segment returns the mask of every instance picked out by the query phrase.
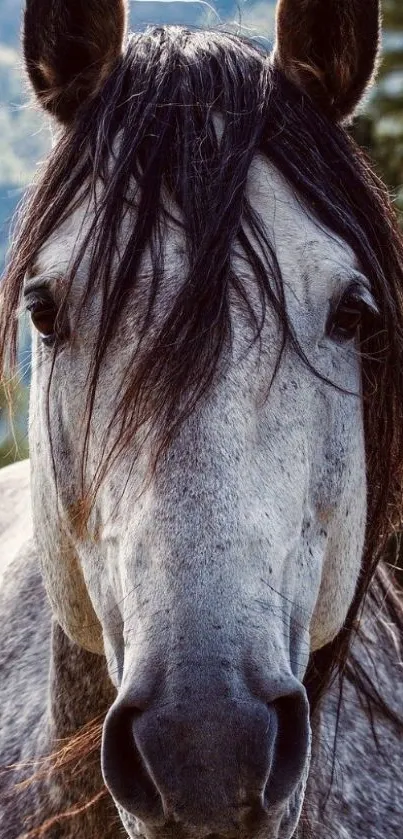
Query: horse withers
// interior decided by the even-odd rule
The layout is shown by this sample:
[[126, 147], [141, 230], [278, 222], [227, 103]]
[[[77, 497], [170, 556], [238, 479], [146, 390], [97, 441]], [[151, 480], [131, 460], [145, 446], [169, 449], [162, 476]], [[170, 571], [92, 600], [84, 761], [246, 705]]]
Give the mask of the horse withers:
[[[23, 43], [27, 70], [40, 103], [61, 126], [57, 143], [23, 211], [2, 293], [0, 344], [4, 371], [15, 359], [16, 313], [23, 302], [33, 322], [33, 365], [30, 412], [30, 438], [33, 532], [23, 526], [29, 494], [10, 541], [14, 561], [5, 573], [3, 619], [7, 628], [2, 731], [5, 839], [46, 835], [108, 839], [119, 832], [112, 800], [129, 837], [192, 839], [290, 839], [310, 821], [314, 837], [330, 836], [325, 819], [317, 816], [328, 766], [318, 714], [327, 698], [330, 718], [342, 720], [342, 692], [332, 708], [331, 677], [346, 666], [361, 702], [348, 695], [359, 716], [359, 741], [372, 737], [373, 715], [383, 716], [384, 742], [395, 748], [402, 722], [395, 704], [395, 661], [373, 617], [350, 649], [369, 587], [369, 615], [379, 601], [398, 628], [402, 625], [401, 603], [378, 558], [399, 513], [402, 481], [402, 241], [385, 192], [343, 128], [372, 80], [378, 52], [379, 8], [375, 0], [280, 1], [273, 57], [233, 33], [161, 27], [126, 37], [126, 4], [120, 1], [27, 0]], [[374, 838], [399, 836], [399, 781], [368, 817]], [[347, 798], [340, 798], [340, 834], [368, 838], [368, 821], [348, 811]], [[20, 483], [11, 469], [3, 478], [5, 533], [9, 530]], [[388, 684], [379, 689], [370, 671], [371, 645], [380, 652]], [[35, 571], [38, 559], [51, 610]], [[382, 778], [397, 777], [394, 761]]]

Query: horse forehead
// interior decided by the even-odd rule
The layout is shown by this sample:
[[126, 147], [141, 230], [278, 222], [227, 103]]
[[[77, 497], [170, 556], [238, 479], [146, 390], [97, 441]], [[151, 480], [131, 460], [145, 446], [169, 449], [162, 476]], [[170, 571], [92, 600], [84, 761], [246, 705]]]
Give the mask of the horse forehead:
[[278, 169], [261, 154], [257, 154], [253, 160], [249, 175], [248, 192], [251, 202], [263, 219], [269, 233], [283, 277], [294, 284], [301, 284], [305, 292], [307, 283], [313, 292], [323, 290], [324, 284], [333, 284], [335, 277], [340, 274], [346, 275], [359, 269], [355, 254], [346, 242], [319, 221], [303, 202], [301, 198]]
[[[251, 164], [247, 187], [247, 195], [254, 209], [261, 217], [275, 252], [283, 277], [299, 296], [307, 302], [307, 296], [323, 293], [338, 274], [345, 274], [358, 269], [357, 261], [353, 252], [347, 243], [319, 222], [303, 203], [301, 199], [277, 168], [262, 155], [257, 154]], [[90, 228], [94, 215], [92, 206], [86, 202], [74, 210], [52, 234], [41, 250], [38, 261], [42, 273], [56, 273], [61, 276], [67, 271], [80, 249], [80, 245]], [[168, 227], [165, 245], [166, 265], [169, 273], [176, 273], [179, 259], [182, 263], [186, 249], [185, 238], [178, 225]], [[164, 202], [174, 217], [179, 218], [180, 214], [169, 198], [165, 195]], [[122, 239], [126, 238], [125, 226], [132, 228], [132, 221], [126, 216], [122, 223]], [[85, 263], [78, 275], [85, 275]], [[147, 275], [147, 265], [143, 270]], [[149, 262], [146, 254], [145, 263]]]

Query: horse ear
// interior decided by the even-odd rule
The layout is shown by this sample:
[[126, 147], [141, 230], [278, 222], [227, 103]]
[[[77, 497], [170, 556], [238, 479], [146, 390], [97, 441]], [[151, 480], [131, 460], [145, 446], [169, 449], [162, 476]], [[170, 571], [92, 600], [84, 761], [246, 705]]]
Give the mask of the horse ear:
[[108, 75], [121, 54], [125, 35], [127, 12], [126, 0], [27, 0], [24, 18], [23, 45], [26, 67], [35, 92], [42, 106], [64, 123], [72, 122], [79, 106], [95, 95]]
[[380, 0], [279, 0], [277, 11], [277, 35], [275, 51], [275, 61], [289, 79], [302, 89], [336, 120], [341, 121], [351, 116], [372, 79], [376, 68], [380, 41], [380, 27], [381, 21]]

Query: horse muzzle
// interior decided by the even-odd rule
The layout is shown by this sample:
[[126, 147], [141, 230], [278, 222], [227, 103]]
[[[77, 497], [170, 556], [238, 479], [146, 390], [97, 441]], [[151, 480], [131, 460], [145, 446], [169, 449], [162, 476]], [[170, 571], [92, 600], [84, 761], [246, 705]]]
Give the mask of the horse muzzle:
[[211, 673], [204, 690], [191, 691], [166, 689], [159, 695], [137, 703], [134, 696], [119, 696], [109, 712], [104, 727], [102, 759], [105, 782], [119, 808], [145, 825], [147, 836], [172, 835], [179, 839], [221, 839], [263, 835], [265, 827], [298, 797], [306, 776], [310, 753], [309, 709], [304, 687], [292, 677], [265, 698], [254, 696], [243, 681], [228, 685]]

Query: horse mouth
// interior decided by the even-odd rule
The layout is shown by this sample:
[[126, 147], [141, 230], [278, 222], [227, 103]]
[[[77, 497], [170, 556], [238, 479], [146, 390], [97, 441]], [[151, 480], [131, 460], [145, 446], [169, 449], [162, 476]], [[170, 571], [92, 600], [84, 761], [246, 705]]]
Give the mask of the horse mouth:
[[149, 827], [143, 824], [120, 807], [118, 809], [120, 817], [130, 839], [292, 839], [299, 821], [303, 796], [303, 790], [299, 789], [291, 797], [285, 806], [279, 807], [277, 813], [272, 813], [264, 820], [254, 820], [252, 814], [249, 822], [235, 830], [209, 832], [199, 828], [192, 828], [170, 821], [163, 825]]

